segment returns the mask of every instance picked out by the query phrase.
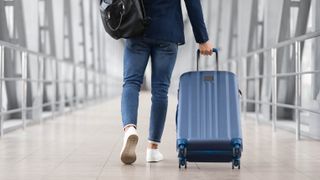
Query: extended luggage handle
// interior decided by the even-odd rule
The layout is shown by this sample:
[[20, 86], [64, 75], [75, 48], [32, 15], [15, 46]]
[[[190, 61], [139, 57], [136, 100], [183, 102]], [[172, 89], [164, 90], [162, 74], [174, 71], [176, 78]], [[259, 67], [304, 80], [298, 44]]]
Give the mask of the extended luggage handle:
[[[219, 70], [219, 60], [218, 49], [217, 48], [213, 48], [212, 52], [213, 50], [213, 53], [217, 54], [216, 55], [216, 66], [218, 72]], [[199, 71], [199, 63], [200, 57], [201, 53], [200, 55], [200, 51], [198, 48], [197, 53], [197, 71]]]

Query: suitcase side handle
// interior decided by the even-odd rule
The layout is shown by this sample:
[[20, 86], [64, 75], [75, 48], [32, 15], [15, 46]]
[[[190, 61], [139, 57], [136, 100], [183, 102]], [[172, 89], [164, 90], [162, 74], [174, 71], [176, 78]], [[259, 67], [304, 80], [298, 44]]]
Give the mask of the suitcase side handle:
[[[216, 66], [218, 72], [219, 70], [219, 56], [218, 49], [217, 48], [213, 48], [213, 53], [215, 53], [216, 57]], [[197, 71], [199, 71], [199, 64], [200, 56], [201, 54], [199, 48], [197, 51]]]

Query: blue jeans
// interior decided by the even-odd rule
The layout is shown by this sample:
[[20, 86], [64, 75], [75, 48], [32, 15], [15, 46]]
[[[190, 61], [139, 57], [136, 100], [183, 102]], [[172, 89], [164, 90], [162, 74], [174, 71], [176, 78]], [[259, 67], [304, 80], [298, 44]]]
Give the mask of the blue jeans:
[[149, 141], [160, 142], [163, 133], [167, 111], [168, 101], [168, 91], [170, 84], [171, 75], [176, 61], [178, 46], [176, 43], [164, 42], [140, 37], [142, 38], [133, 38], [126, 40], [126, 43], [124, 57], [124, 81], [121, 106], [123, 126], [132, 125], [137, 125], [137, 121], [140, 89], [143, 82], [145, 70], [151, 56], [152, 70], [152, 80], [151, 84], [152, 92], [152, 103], [150, 119], [149, 136]]

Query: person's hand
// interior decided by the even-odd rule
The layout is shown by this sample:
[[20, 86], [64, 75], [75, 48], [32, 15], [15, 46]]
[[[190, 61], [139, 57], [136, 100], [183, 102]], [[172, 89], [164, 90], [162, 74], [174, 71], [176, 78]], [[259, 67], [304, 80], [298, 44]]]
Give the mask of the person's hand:
[[204, 55], [210, 55], [210, 57], [213, 53], [213, 46], [208, 40], [207, 42], [200, 44], [199, 45], [199, 49], [201, 54]]

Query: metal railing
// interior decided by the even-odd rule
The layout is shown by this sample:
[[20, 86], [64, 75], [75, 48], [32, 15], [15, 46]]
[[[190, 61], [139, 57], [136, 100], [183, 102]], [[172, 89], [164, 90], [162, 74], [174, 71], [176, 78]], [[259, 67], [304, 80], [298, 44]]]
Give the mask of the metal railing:
[[[264, 48], [250, 52], [247, 54], [237, 57], [235, 57], [226, 61], [221, 61], [220, 63], [224, 63], [229, 66], [231, 64], [235, 64], [237, 71], [239, 70], [240, 65], [242, 65], [242, 70], [246, 73], [241, 73], [242, 76], [239, 78], [244, 87], [247, 88], [248, 81], [254, 81], [254, 87], [255, 99], [248, 99], [245, 92], [242, 101], [244, 106], [242, 107], [245, 114], [247, 111], [247, 103], [251, 103], [255, 104], [255, 110], [257, 121], [259, 121], [260, 105], [267, 105], [272, 106], [272, 119], [271, 119], [273, 131], [276, 131], [277, 125], [277, 107], [292, 109], [294, 110], [295, 116], [294, 114], [295, 119], [296, 127], [295, 125], [296, 138], [298, 141], [301, 137], [301, 122], [300, 115], [301, 111], [305, 111], [313, 113], [320, 115], [320, 111], [318, 111], [304, 107], [302, 107], [301, 100], [302, 78], [303, 75], [310, 75], [320, 73], [320, 70], [308, 71], [302, 71], [301, 64], [301, 43], [305, 41], [310, 39], [314, 39], [320, 36], [320, 32], [313, 32], [285, 41], [278, 43], [271, 47]], [[279, 78], [288, 77], [295, 77], [295, 105], [279, 103], [277, 98], [278, 96], [277, 88]], [[295, 72], [289, 73], [277, 73], [277, 53], [279, 48], [283, 48], [294, 45]], [[270, 52], [271, 50], [271, 66], [272, 71], [271, 75], [260, 75], [259, 71], [260, 70], [256, 69], [259, 55]], [[265, 78], [271, 78], [272, 80], [271, 86], [272, 86], [271, 91], [272, 97], [271, 102], [268, 102], [260, 100], [260, 94], [259, 81]], [[255, 69], [254, 76], [247, 76], [247, 61], [253, 61]], [[236, 74], [240, 74], [239, 72]]]
[[[0, 137], [8, 130], [4, 128], [5, 116], [15, 113], [21, 113], [21, 122], [23, 122], [12, 129], [25, 128], [32, 123], [42, 123], [44, 119], [43, 116], [43, 108], [50, 107], [49, 113], [52, 114], [46, 117], [48, 118], [55, 118], [57, 115], [72, 111], [78, 108], [83, 107], [90, 102], [102, 99], [107, 96], [107, 81], [106, 83], [107, 75], [106, 71], [99, 69], [94, 69], [90, 67], [86, 67], [82, 64], [77, 64], [69, 61], [65, 61], [48, 55], [32, 51], [22, 47], [5, 42], [0, 41], [0, 103], [1, 107], [0, 116]], [[19, 108], [11, 109], [8, 110], [3, 107], [3, 85], [7, 82], [13, 82], [22, 84], [21, 88], [19, 89], [21, 97]], [[21, 76], [17, 77], [5, 77], [5, 71], [4, 67], [6, 59], [5, 58], [5, 54], [8, 50], [13, 51], [16, 53], [20, 54], [20, 59], [21, 63], [19, 68], [21, 68]], [[33, 83], [36, 83], [37, 90], [36, 92], [39, 104], [28, 107], [27, 104], [27, 86]], [[64, 94], [58, 94], [61, 96], [57, 102], [56, 91], [57, 86], [72, 87], [72, 96], [67, 98]], [[28, 77], [28, 68], [30, 61], [35, 61], [39, 65], [37, 78]], [[93, 86], [95, 90], [99, 89], [99, 92], [96, 91], [92, 97], [85, 97], [85, 95], [79, 93], [79, 85], [84, 88], [86, 87]], [[46, 83], [52, 84], [52, 96], [50, 101], [43, 103], [43, 95], [45, 90], [44, 88]], [[27, 112], [37, 110], [39, 119], [40, 120], [27, 121]], [[46, 79], [44, 69], [47, 63], [51, 63], [53, 70], [52, 70], [50, 79]], [[93, 74], [91, 81], [84, 81], [84, 79], [78, 76], [78, 72], [82, 72], [80, 71]], [[62, 66], [69, 69], [72, 77], [72, 79], [67, 78], [69, 74], [59, 73]], [[58, 112], [57, 107], [62, 107]], [[36, 58], [31, 60], [30, 56]], [[65, 107], [69, 109], [67, 111]]]

